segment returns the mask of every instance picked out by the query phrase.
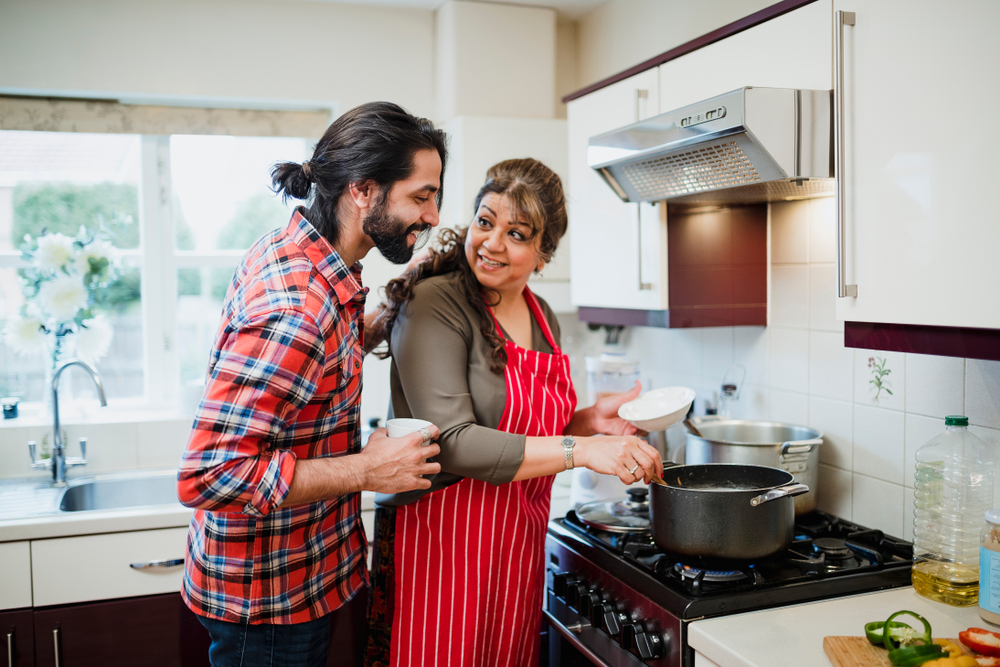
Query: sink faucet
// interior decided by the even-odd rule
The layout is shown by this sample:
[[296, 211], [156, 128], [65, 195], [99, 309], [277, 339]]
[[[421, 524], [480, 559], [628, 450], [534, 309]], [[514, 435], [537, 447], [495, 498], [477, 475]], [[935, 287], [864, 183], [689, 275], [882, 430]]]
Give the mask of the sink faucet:
[[29, 452], [31, 457], [33, 469], [52, 469], [53, 477], [53, 486], [60, 487], [66, 486], [66, 468], [76, 466], [86, 465], [86, 438], [80, 438], [82, 457], [78, 458], [65, 458], [65, 444], [62, 439], [59, 411], [58, 392], [58, 383], [62, 372], [71, 366], [78, 365], [88, 373], [94, 382], [97, 388], [101, 405], [107, 406], [106, 397], [102, 381], [97, 371], [90, 365], [82, 361], [73, 359], [66, 362], [59, 366], [53, 374], [51, 390], [52, 394], [53, 416], [53, 446], [51, 458], [46, 460], [36, 459], [35, 442], [29, 442]]

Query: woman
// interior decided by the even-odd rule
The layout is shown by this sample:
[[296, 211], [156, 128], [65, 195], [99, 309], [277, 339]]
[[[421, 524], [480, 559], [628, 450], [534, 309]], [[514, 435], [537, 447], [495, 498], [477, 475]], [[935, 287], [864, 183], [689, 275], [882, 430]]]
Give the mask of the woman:
[[537, 665], [544, 580], [543, 551], [553, 474], [580, 465], [632, 483], [662, 471], [657, 451], [633, 435], [636, 430], [616, 416], [618, 406], [639, 394], [639, 387], [578, 412], [567, 359], [558, 346], [558, 324], [552, 311], [526, 287], [530, 275], [544, 267], [567, 228], [565, 202], [559, 177], [537, 160], [504, 161], [491, 168], [476, 200], [476, 218], [468, 228], [441, 234], [441, 248], [386, 287], [387, 301], [374, 325], [373, 338], [390, 337], [392, 416], [427, 419], [440, 428], [441, 470], [429, 490], [378, 497], [376, 562], [373, 574], [368, 665]]

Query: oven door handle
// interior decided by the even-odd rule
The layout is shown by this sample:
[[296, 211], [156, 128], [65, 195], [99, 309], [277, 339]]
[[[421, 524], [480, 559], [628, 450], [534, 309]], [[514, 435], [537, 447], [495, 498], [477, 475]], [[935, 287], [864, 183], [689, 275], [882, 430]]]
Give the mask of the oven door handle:
[[580, 639], [578, 635], [579, 629], [575, 632], [561, 623], [555, 616], [546, 609], [543, 612], [551, 627], [558, 631], [561, 635], [581, 653], [595, 665], [599, 667], [611, 667], [611, 665], [605, 661], [599, 656], [589, 649]]

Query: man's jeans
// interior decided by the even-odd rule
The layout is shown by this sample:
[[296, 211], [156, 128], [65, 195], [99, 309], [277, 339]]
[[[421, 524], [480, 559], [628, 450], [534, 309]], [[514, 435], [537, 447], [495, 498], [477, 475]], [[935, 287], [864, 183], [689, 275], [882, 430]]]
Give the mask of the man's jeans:
[[260, 624], [256, 625], [229, 622], [198, 616], [199, 620], [208, 630], [212, 640], [209, 655], [212, 667], [325, 667], [327, 663], [330, 634], [331, 620], [329, 616], [303, 623], [288, 625]]

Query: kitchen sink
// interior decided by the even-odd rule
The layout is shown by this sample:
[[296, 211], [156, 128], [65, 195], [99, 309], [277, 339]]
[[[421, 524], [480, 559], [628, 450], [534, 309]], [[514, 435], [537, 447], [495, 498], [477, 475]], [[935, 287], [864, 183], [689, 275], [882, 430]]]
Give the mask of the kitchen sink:
[[60, 498], [59, 507], [60, 511], [69, 512], [93, 510], [124, 509], [178, 504], [176, 471], [152, 473], [135, 473], [85, 479], [71, 482]]

